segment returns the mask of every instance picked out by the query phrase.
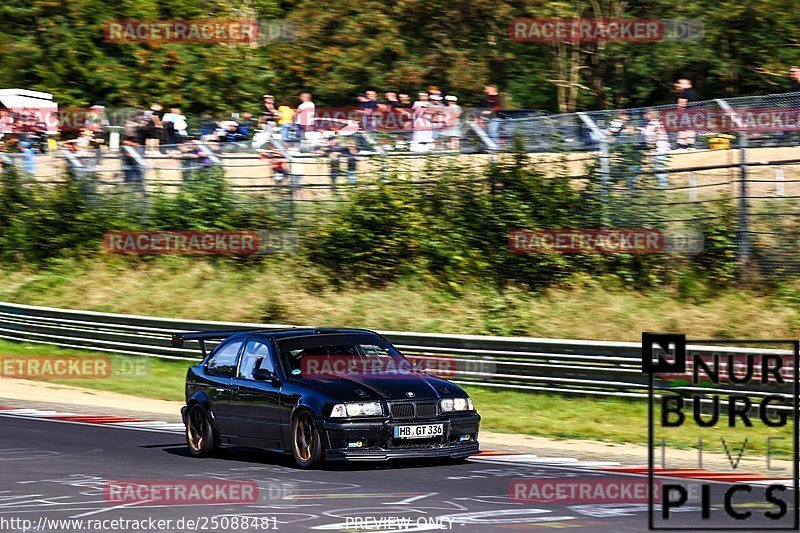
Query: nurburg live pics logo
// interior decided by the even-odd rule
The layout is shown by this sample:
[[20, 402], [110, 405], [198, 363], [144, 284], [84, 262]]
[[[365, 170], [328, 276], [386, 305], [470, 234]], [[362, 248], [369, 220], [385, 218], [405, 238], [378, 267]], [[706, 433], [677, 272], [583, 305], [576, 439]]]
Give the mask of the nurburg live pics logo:
[[[749, 348], [701, 348], [697, 346], [687, 352], [687, 339], [683, 334], [642, 333], [642, 369], [649, 375], [648, 466], [649, 491], [648, 512], [650, 530], [734, 530], [747, 531], [796, 530], [800, 527], [798, 467], [798, 357], [800, 342], [793, 340], [715, 340], [692, 341], [697, 345], [734, 344], [763, 346], [765, 350]], [[688, 503], [689, 497], [685, 480], [663, 480], [657, 497], [654, 488], [655, 475], [668, 478], [670, 467], [664, 464], [664, 439], [661, 442], [663, 472], [655, 473], [654, 431], [658, 429], [660, 439], [669, 434], [669, 428], [693, 429], [700, 438], [698, 442], [698, 460], [702, 469], [702, 430], [707, 428], [706, 435], [715, 430], [735, 429], [738, 440], [732, 456], [724, 437], [719, 436], [734, 474], [727, 478], [734, 483], [723, 483], [696, 478], [691, 483], [700, 482], [699, 500]], [[753, 476], [736, 470], [749, 444], [765, 437], [764, 429], [786, 428], [791, 420], [793, 437], [766, 437], [766, 470], [780, 470], [770, 467], [770, 440], [792, 440], [793, 479], [769, 479], [790, 477], [786, 474], [766, 476], [760, 483], [751, 482]], [[666, 380], [682, 374], [691, 382], [689, 386], [671, 384]], [[791, 352], [768, 349], [780, 344], [792, 346]], [[654, 378], [659, 378], [659, 397], [654, 394]]]

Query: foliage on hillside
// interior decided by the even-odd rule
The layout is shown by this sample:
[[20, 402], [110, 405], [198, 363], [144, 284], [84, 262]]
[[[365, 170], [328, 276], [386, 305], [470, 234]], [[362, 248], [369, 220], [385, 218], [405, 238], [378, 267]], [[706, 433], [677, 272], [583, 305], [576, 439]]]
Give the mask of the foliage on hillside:
[[[286, 217], [286, 200], [232, 192], [220, 168], [191, 172], [176, 192], [160, 190], [143, 198], [123, 189], [100, 189], [93, 174], [70, 175], [63, 183], [44, 185], [23, 179], [15, 168], [9, 167], [2, 174], [0, 186], [0, 258], [10, 263], [41, 264], [51, 259], [97, 255], [102, 249], [103, 235], [110, 230], [260, 230], [295, 231], [299, 247], [293, 253], [320, 267], [332, 283], [380, 286], [409, 276], [426, 278], [459, 293], [464, 285], [520, 286], [539, 291], [582, 273], [595, 277], [613, 275], [632, 288], [667, 284], [685, 273], [693, 273], [724, 287], [735, 280], [735, 210], [725, 207], [729, 202], [709, 202], [698, 208], [697, 217], [720, 211], [705, 232], [714, 241], [700, 256], [616, 253], [602, 254], [512, 253], [508, 235], [515, 230], [630, 228], [658, 228], [659, 208], [641, 202], [647, 192], [611, 191], [604, 196], [613, 210], [611, 225], [604, 217], [596, 174], [587, 174], [583, 187], [567, 176], [562, 160], [543, 166], [518, 153], [480, 170], [446, 166], [438, 160], [421, 182], [397, 173], [339, 196], [332, 211]], [[241, 261], [248, 264], [259, 261], [261, 256], [251, 256]], [[646, 187], [650, 178], [642, 178], [641, 184]]]
[[[311, 90], [321, 105], [353, 105], [355, 94], [369, 87], [415, 91], [434, 83], [459, 96], [468, 106], [480, 101], [482, 84], [497, 82], [513, 106], [566, 111], [576, 109], [672, 102], [672, 83], [682, 75], [694, 79], [702, 98], [785, 91], [787, 67], [800, 62], [796, 24], [796, 3], [790, 0], [756, 0], [749, 2], [694, 0], [677, 4], [660, 0], [631, 4], [617, 0], [589, 2], [494, 0], [398, 0], [370, 3], [342, 0], [334, 2], [258, 0], [144, 0], [112, 2], [97, 0], [6, 0], [0, 4], [0, 86], [51, 91], [63, 106], [83, 106], [96, 103], [112, 106], [149, 105], [151, 101], [180, 106], [191, 113], [257, 110], [262, 92], [269, 92], [294, 100], [299, 90]], [[647, 43], [517, 43], [509, 37], [509, 22], [518, 17], [617, 17], [691, 20], [704, 24], [704, 34], [701, 40]], [[294, 25], [297, 34], [293, 43], [268, 43], [260, 46], [196, 43], [114, 43], [104, 40], [103, 25], [113, 19], [195, 19], [211, 17], [288, 21]]]

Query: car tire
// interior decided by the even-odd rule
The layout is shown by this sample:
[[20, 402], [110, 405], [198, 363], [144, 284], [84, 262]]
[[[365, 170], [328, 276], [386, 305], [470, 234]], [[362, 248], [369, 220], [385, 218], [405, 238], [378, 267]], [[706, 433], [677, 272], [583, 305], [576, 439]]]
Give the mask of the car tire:
[[212, 455], [217, 451], [216, 436], [206, 409], [200, 403], [194, 403], [189, 408], [186, 417], [186, 428], [185, 435], [190, 454], [195, 457], [207, 457]]
[[313, 417], [309, 411], [301, 411], [293, 417], [292, 426], [292, 452], [297, 466], [302, 469], [311, 469], [320, 465], [323, 457], [322, 442]]

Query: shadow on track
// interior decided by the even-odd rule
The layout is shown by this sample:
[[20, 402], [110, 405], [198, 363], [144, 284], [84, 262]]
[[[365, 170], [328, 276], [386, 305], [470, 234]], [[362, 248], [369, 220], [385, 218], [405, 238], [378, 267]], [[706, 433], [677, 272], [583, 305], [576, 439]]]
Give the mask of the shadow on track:
[[[458, 464], [445, 459], [430, 460], [393, 459], [388, 461], [358, 462], [326, 462], [317, 470], [326, 471], [341, 471], [388, 470], [453, 466]], [[234, 447], [222, 449], [211, 459], [258, 464], [265, 464], [293, 468], [297, 468], [291, 455], [287, 453], [270, 452], [251, 448]], [[162, 448], [165, 453], [181, 457], [193, 458], [184, 444], [179, 445], [171, 444], [139, 446], [143, 448]], [[197, 459], [198, 463], [209, 459]]]

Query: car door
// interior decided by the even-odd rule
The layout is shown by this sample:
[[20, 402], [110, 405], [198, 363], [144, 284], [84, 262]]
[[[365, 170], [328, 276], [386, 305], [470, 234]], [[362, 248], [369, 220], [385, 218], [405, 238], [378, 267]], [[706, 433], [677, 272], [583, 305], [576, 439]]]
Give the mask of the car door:
[[[266, 441], [265, 447], [281, 448], [283, 439], [280, 415], [281, 385], [276, 372], [275, 355], [270, 343], [265, 339], [250, 336], [247, 340], [236, 374], [232, 380], [230, 407], [232, 415], [236, 421], [237, 434], [244, 437]], [[258, 369], [267, 369], [276, 376], [276, 380], [254, 380], [253, 373]]]
[[206, 391], [209, 401], [210, 409], [213, 413], [219, 430], [223, 435], [230, 435], [235, 429], [231, 415], [230, 408], [231, 380], [235, 374], [240, 353], [244, 344], [244, 339], [236, 339], [221, 344], [212, 354], [205, 365], [204, 373], [208, 381]]

